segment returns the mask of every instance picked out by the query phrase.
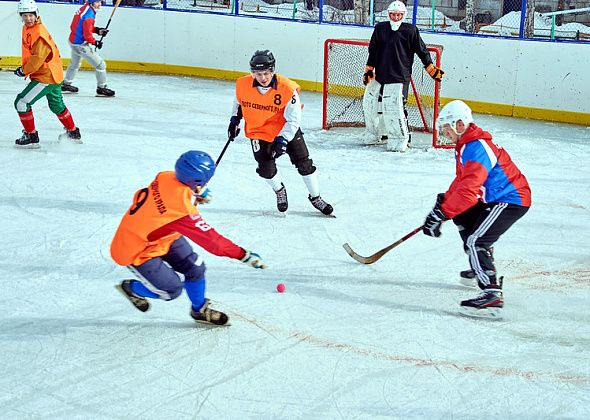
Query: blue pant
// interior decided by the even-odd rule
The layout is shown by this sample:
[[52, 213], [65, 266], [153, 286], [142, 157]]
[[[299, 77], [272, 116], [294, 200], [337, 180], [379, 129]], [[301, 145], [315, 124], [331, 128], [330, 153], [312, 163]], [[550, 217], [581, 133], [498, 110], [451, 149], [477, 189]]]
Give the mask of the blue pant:
[[[132, 291], [139, 296], [165, 300], [172, 300], [180, 296], [184, 287], [195, 309], [199, 310], [205, 301], [205, 288], [206, 282], [205, 275], [206, 267], [201, 258], [197, 255], [184, 237], [179, 237], [171, 246], [167, 254], [151, 259], [140, 265], [129, 265], [128, 267], [139, 280], [132, 283]], [[180, 277], [178, 273], [183, 274], [184, 280]]]

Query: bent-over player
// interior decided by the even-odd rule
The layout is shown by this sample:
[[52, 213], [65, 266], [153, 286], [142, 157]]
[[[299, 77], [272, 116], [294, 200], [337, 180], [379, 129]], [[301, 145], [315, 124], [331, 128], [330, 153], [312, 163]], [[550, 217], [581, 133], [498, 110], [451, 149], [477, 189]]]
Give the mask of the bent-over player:
[[426, 218], [423, 231], [428, 236], [439, 237], [441, 233], [440, 229], [443, 222], [450, 219], [458, 226], [464, 249], [468, 255], [471, 269], [461, 272], [461, 282], [466, 285], [478, 286], [481, 290], [480, 296], [462, 301], [460, 307], [462, 313], [470, 316], [487, 317], [500, 317], [500, 311], [504, 304], [502, 289], [503, 277], [498, 277], [493, 258], [493, 245], [510, 227], [526, 213], [531, 205], [531, 192], [527, 180], [504, 149], [493, 142], [491, 134], [478, 127], [474, 122], [471, 110], [464, 102], [456, 100], [449, 103], [441, 111], [438, 117], [438, 131], [455, 145], [456, 176], [446, 192], [438, 195], [434, 208]]
[[[196, 322], [215, 325], [227, 325], [229, 319], [225, 313], [211, 308], [209, 299], [205, 298], [206, 270], [202, 257], [195, 253], [186, 238], [191, 240], [212, 254], [236, 259], [252, 267], [262, 269], [267, 268], [257, 253], [247, 251], [223, 236], [203, 220], [195, 204], [209, 200], [201, 200], [201, 193], [215, 172], [215, 163], [207, 153], [200, 151], [188, 151], [180, 156], [175, 165], [175, 170], [160, 172], [148, 186], [137, 191], [129, 209], [122, 218], [111, 244], [111, 256], [117, 264], [128, 267], [136, 278], [122, 281], [116, 288], [139, 310], [145, 313], [150, 307], [148, 299], [158, 299], [169, 301], [177, 298], [185, 290], [191, 302], [190, 315]], [[195, 203], [190, 199], [196, 194]]]

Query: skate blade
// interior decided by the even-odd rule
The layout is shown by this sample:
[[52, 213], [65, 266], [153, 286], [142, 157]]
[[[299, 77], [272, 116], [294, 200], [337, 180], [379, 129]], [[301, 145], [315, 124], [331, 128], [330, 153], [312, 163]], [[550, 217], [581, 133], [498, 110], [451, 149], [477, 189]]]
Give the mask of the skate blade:
[[66, 141], [73, 144], [83, 144], [82, 140], [80, 139], [75, 139], [71, 138], [66, 134], [62, 134], [58, 136], [58, 140], [59, 142]]
[[486, 319], [495, 320], [499, 320], [503, 319], [502, 309], [500, 308], [494, 307], [478, 309], [476, 308], [464, 306], [460, 306], [459, 313], [463, 316], [474, 318]]
[[206, 321], [201, 321], [193, 319], [194, 322], [198, 324], [204, 325], [210, 327], [226, 327], [231, 326], [231, 323], [228, 319], [228, 322], [224, 324], [216, 324]]
[[38, 149], [41, 147], [40, 144], [36, 143], [38, 144], [19, 145], [14, 144], [16, 145], [14, 147], [18, 149]]
[[[144, 309], [135, 304], [135, 303], [127, 294], [123, 289], [121, 284], [119, 284], [115, 285], [115, 287], [133, 306], [133, 307], [142, 312], [147, 312], [150, 308], [149, 301], [148, 303], [147, 299], [143, 299], [147, 305], [148, 306]], [[135, 299], [142, 300], [141, 298], [137, 298]]]
[[459, 283], [463, 285], [463, 286], [474, 289], [477, 288], [477, 281], [474, 277], [474, 279], [471, 279], [460, 277]]

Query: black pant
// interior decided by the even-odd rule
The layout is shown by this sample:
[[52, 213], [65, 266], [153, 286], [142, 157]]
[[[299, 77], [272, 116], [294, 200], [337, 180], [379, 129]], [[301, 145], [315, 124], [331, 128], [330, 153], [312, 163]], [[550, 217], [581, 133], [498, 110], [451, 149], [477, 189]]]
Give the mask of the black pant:
[[[313, 174], [317, 168], [313, 165], [312, 159], [310, 159], [308, 150], [301, 130], [298, 130], [293, 140], [288, 142], [286, 152], [289, 157], [291, 162], [297, 169], [299, 174], [303, 176]], [[271, 179], [276, 175], [277, 171], [275, 160], [271, 155], [273, 148], [273, 143], [260, 140], [252, 139], [251, 144], [254, 157], [258, 164], [256, 172], [263, 178], [267, 179]]]
[[468, 254], [471, 268], [475, 271], [480, 288], [499, 287], [496, 278], [496, 272], [491, 249], [493, 244], [519, 219], [527, 212], [529, 208], [514, 204], [502, 203], [485, 203], [481, 202], [453, 218], [453, 222], [458, 226], [460, 235], [463, 241], [464, 249]]

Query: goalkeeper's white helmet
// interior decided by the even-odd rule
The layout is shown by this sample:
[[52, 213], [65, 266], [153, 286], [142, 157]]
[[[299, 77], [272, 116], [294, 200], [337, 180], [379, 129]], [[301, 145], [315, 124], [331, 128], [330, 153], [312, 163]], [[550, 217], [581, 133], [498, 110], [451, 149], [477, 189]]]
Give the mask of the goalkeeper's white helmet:
[[445, 124], [449, 124], [453, 131], [458, 134], [456, 128], [456, 124], [460, 119], [466, 126], [474, 122], [472, 114], [472, 111], [468, 105], [462, 101], [458, 100], [454, 100], [445, 105], [440, 112], [437, 119], [437, 128], [439, 133], [443, 133], [442, 128]]
[[33, 0], [20, 0], [18, 4], [18, 11], [19, 15], [25, 13], [33, 13], [37, 16], [39, 15], [38, 10], [37, 3]]
[[[388, 7], [387, 11], [389, 20], [391, 26], [394, 31], [398, 30], [401, 25], [406, 18], [407, 10], [406, 5], [402, 1], [396, 0], [391, 3]], [[390, 13], [402, 13], [403, 15], [401, 19], [397, 20], [392, 20]]]

